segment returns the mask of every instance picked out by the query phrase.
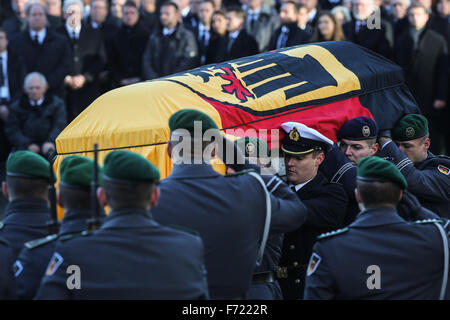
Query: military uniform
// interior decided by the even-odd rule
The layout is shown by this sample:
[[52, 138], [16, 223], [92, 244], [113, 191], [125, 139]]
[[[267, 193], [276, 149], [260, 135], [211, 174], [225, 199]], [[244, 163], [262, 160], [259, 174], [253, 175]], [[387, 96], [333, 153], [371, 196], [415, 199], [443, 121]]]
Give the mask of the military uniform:
[[59, 239], [65, 239], [71, 235], [80, 233], [87, 229], [87, 220], [92, 217], [92, 212], [87, 210], [71, 210], [66, 212], [64, 217], [58, 234], [52, 235], [27, 242], [18, 257], [14, 265], [17, 287], [17, 295], [19, 299], [33, 299], [36, 294], [49, 262]]
[[[314, 178], [296, 190], [297, 195], [306, 207], [308, 214], [306, 222], [298, 229], [285, 235], [278, 274], [279, 281], [285, 299], [301, 299], [303, 295], [304, 281], [307, 266], [316, 237], [320, 234], [343, 226], [346, 216], [348, 198], [341, 185], [329, 182], [321, 172], [317, 172]], [[332, 141], [328, 139], [315, 130], [299, 123], [286, 123], [281, 126], [287, 132], [282, 145], [284, 153], [291, 156], [306, 155], [314, 151], [321, 151], [325, 153], [332, 145]]]
[[0, 238], [0, 300], [12, 299], [16, 299], [16, 285], [14, 277], [12, 263], [13, 265], [12, 255], [12, 251], [8, 241], [4, 239]]
[[[400, 217], [393, 208], [384, 208], [368, 209], [360, 213], [355, 221], [349, 227], [327, 235], [323, 235], [314, 247], [312, 256], [306, 279], [305, 299], [381, 299], [400, 299], [404, 300], [417, 299], [438, 299], [440, 292], [443, 276], [443, 263], [444, 259], [443, 244], [439, 231], [433, 223], [421, 223], [407, 222]], [[379, 288], [373, 286], [373, 281], [368, 278], [375, 274], [373, 270], [379, 266], [380, 284]], [[446, 298], [450, 298], [448, 287]]]
[[[86, 232], [69, 240], [58, 243], [36, 297], [38, 299], [200, 299], [208, 297], [205, 269], [203, 263], [204, 249], [202, 241], [198, 236], [172, 228], [162, 226], [153, 220], [151, 214], [144, 208], [129, 208], [113, 209], [99, 229], [92, 233]], [[145, 183], [154, 185], [159, 179], [159, 172], [148, 160], [137, 154], [126, 151], [114, 151], [107, 155], [104, 162], [103, 181], [115, 186]], [[80, 288], [70, 290], [67, 285], [68, 277], [67, 270], [70, 265], [77, 265], [80, 269]]]
[[414, 164], [393, 142], [389, 142], [378, 154], [378, 156], [391, 160], [399, 169], [405, 177], [408, 183], [408, 190], [415, 195], [423, 206], [439, 215], [441, 217], [450, 218], [450, 158], [445, 156], [435, 156], [429, 152], [425, 160]]

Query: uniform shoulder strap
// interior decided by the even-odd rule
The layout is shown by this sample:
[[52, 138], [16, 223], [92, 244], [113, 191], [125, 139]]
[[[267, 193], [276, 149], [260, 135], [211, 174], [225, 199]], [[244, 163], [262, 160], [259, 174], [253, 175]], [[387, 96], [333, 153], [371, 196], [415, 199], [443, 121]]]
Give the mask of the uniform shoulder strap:
[[325, 233], [324, 233], [318, 236], [317, 239], [320, 240], [331, 237], [341, 234], [342, 234], [348, 231], [350, 229], [347, 227], [333, 231]]
[[442, 223], [442, 220], [436, 219], [425, 219], [423, 220], [419, 220], [412, 222], [415, 224], [425, 224], [438, 223]]
[[89, 236], [95, 232], [91, 230], [86, 230], [81, 232], [75, 233], [67, 234], [63, 236], [62, 236], [58, 239], [63, 242], [76, 238], [82, 237]]
[[53, 234], [45, 237], [41, 238], [26, 242], [24, 247], [30, 250], [39, 247], [48, 243], [52, 242], [58, 238], [58, 236], [57, 234]]
[[200, 233], [197, 231], [183, 226], [171, 224], [172, 225], [168, 225], [168, 227], [185, 232], [196, 236], [200, 236]]
[[229, 174], [225, 175], [225, 177], [231, 177], [238, 176], [250, 173], [251, 172], [255, 172], [255, 173], [257, 172], [253, 169], [246, 169], [248, 170], [244, 170]]

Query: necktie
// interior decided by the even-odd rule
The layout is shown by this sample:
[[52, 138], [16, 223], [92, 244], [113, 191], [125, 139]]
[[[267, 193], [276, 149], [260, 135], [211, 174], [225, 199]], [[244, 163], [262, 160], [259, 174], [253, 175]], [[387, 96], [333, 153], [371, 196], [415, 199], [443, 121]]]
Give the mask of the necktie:
[[3, 87], [5, 83], [4, 79], [3, 66], [3, 59], [0, 55], [0, 87]]
[[277, 44], [277, 49], [284, 48], [286, 45], [288, 35], [286, 30], [284, 29], [283, 28], [279, 36]]
[[357, 34], [361, 28], [362, 27], [366, 25], [366, 21], [362, 20], [357, 20], [355, 26], [355, 30]]
[[254, 28], [256, 18], [256, 14], [250, 14], [250, 25], [252, 31]]
[[77, 33], [74, 31], [72, 31], [72, 38], [75, 42], [77, 39]]
[[35, 44], [39, 45], [40, 43], [39, 44], [39, 39], [37, 34], [34, 35], [34, 40]]
[[230, 36], [228, 40], [227, 49], [227, 53], [230, 53], [232, 47], [235, 40], [235, 38]]

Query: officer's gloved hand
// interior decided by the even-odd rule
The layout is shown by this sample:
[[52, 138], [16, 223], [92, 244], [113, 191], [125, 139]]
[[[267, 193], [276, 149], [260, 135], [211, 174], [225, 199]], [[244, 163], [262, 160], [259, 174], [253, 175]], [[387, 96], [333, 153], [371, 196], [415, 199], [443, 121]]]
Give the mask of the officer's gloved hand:
[[397, 206], [397, 211], [400, 216], [407, 221], [413, 221], [427, 219], [437, 219], [440, 217], [428, 210], [422, 207], [422, 206], [416, 197], [408, 191], [404, 190], [402, 199]]

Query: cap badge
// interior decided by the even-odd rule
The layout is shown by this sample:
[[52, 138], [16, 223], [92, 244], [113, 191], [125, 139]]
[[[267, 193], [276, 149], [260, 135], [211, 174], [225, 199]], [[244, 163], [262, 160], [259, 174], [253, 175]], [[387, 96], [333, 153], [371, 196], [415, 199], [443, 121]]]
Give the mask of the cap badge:
[[405, 134], [407, 138], [412, 138], [415, 134], [415, 129], [412, 127], [407, 127], [405, 130]]
[[298, 132], [296, 127], [294, 127], [293, 130], [290, 131], [289, 136], [290, 139], [296, 142], [297, 141], [300, 139], [300, 135], [299, 132]]
[[366, 125], [362, 127], [362, 133], [364, 137], [369, 137], [370, 135], [370, 130], [369, 126]]

